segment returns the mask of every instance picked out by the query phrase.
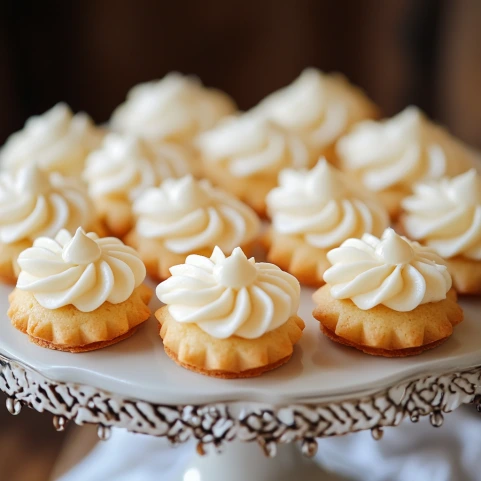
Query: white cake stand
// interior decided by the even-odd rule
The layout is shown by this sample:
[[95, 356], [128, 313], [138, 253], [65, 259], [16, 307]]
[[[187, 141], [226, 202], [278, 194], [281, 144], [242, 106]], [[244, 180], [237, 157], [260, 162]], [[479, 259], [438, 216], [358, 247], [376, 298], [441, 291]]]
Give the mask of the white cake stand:
[[[397, 425], [407, 416], [415, 423], [421, 416], [430, 416], [431, 425], [438, 427], [443, 424], [443, 416], [464, 403], [478, 402], [481, 388], [481, 299], [470, 298], [461, 300], [466, 320], [457, 327], [453, 336], [440, 347], [416, 357], [397, 359], [372, 357], [331, 342], [320, 333], [318, 323], [310, 316], [313, 306], [310, 289], [303, 289], [300, 314], [306, 322], [306, 330], [290, 362], [282, 368], [251, 380], [222, 380], [202, 376], [180, 368], [164, 354], [155, 318], [151, 318], [135, 336], [114, 346], [90, 353], [72, 354], [43, 349], [29, 342], [27, 336], [14, 329], [6, 315], [10, 287], [1, 285], [0, 290], [0, 389], [8, 395], [7, 408], [13, 414], [18, 414], [23, 404], [38, 411], [52, 413], [55, 428], [62, 431], [68, 421], [97, 424], [99, 438], [108, 439], [111, 427], [123, 428], [133, 432], [165, 437], [175, 444], [195, 438], [198, 450], [184, 472], [184, 481], [252, 480], [319, 479], [315, 466], [301, 456], [300, 451], [307, 457], [314, 455], [317, 448], [316, 438], [342, 435], [369, 429], [376, 440], [382, 437], [384, 427]], [[152, 309], [159, 307], [154, 299]]]

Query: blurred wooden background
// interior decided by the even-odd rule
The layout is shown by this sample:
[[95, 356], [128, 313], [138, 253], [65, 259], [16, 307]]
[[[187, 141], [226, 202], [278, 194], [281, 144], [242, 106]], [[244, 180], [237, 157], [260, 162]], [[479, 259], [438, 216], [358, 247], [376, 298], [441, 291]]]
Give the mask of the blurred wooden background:
[[0, 145], [10, 132], [20, 128], [30, 114], [43, 112], [59, 100], [65, 100], [76, 110], [87, 110], [99, 123], [107, 120], [113, 108], [123, 100], [128, 89], [136, 83], [160, 77], [171, 70], [198, 74], [206, 84], [220, 87], [232, 95], [243, 109], [249, 108], [271, 91], [291, 81], [304, 67], [312, 65], [328, 71], [338, 69], [364, 88], [389, 116], [411, 103], [416, 103], [466, 141], [481, 147], [481, 48], [481, 2], [477, 0], [329, 0], [264, 0], [260, 3], [241, 0], [176, 1], [134, 0], [74, 0], [70, 1], [2, 0], [0, 10]]
[[[224, 89], [235, 98], [242, 109], [250, 108], [268, 93], [290, 82], [307, 66], [315, 66], [327, 71], [339, 70], [365, 89], [387, 115], [392, 115], [411, 102], [417, 104], [463, 139], [481, 148], [481, 0], [267, 0], [252, 2], [244, 0], [165, 1], [145, 0], [0, 0], [0, 144], [31, 115], [41, 113], [60, 100], [68, 102], [74, 110], [86, 110], [99, 122], [107, 121], [114, 107], [123, 100], [128, 89], [139, 82], [161, 77], [171, 70], [198, 74], [206, 84]], [[51, 417], [26, 410], [16, 419], [0, 409], [0, 479], [15, 481], [45, 481], [64, 436], [51, 429]]]

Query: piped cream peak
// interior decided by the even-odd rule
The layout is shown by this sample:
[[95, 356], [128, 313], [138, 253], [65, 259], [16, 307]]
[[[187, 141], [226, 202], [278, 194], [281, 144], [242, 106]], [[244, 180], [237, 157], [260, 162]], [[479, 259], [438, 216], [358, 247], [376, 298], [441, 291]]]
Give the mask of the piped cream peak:
[[248, 259], [240, 247], [236, 247], [230, 257], [225, 257], [224, 260], [217, 264], [214, 270], [214, 274], [219, 283], [224, 286], [238, 289], [249, 286], [254, 283], [257, 277], [257, 270], [254, 258]]
[[388, 228], [384, 233], [379, 244], [376, 248], [375, 251], [378, 256], [390, 264], [407, 264], [411, 262], [415, 256], [415, 253], [409, 242], [404, 239], [395, 232], [392, 228]]
[[83, 229], [79, 227], [73, 237], [64, 247], [62, 253], [62, 259], [66, 262], [78, 265], [83, 265], [92, 263], [99, 259], [101, 255], [101, 249], [97, 242], [89, 237], [87, 235]]

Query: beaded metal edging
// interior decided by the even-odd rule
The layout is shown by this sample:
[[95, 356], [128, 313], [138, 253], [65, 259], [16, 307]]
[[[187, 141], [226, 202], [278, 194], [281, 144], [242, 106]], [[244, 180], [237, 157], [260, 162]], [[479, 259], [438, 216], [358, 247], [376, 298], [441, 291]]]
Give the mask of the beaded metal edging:
[[[50, 381], [31, 369], [0, 355], [0, 389], [8, 396], [7, 408], [11, 414], [19, 414], [23, 404], [40, 412], [48, 412], [54, 415], [53, 422], [55, 429], [62, 431], [69, 420], [79, 424], [97, 424], [99, 439], [109, 439], [111, 427], [124, 428], [133, 432], [165, 437], [175, 444], [192, 439], [198, 440], [198, 453], [204, 453], [204, 448], [212, 446], [219, 450], [225, 443], [236, 439], [248, 442], [257, 441], [268, 456], [275, 456], [277, 445], [281, 443], [300, 442], [305, 456], [313, 456], [317, 450], [316, 438], [342, 435], [370, 429], [375, 440], [382, 437], [384, 427], [397, 426], [407, 416], [415, 423], [422, 416], [429, 415], [431, 424], [437, 428], [443, 424], [443, 415], [464, 404], [476, 401], [477, 407], [481, 406], [481, 366], [464, 371], [428, 376], [401, 383], [389, 389], [357, 399], [336, 402], [296, 404], [277, 407], [257, 407], [251, 403], [242, 409], [230, 409], [235, 403], [216, 403], [205, 405], [183, 405], [175, 406], [156, 404], [119, 396], [85, 385]], [[240, 411], [237, 416], [232, 411]]]

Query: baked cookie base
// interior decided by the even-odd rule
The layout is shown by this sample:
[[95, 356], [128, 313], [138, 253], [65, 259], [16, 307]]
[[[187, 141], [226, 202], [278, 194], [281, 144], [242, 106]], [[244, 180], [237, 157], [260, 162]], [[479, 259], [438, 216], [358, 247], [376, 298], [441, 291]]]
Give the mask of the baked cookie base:
[[[33, 343], [41, 347], [47, 348], [53, 350], [76, 353], [88, 352], [110, 346], [122, 341], [130, 337], [137, 331], [138, 327], [134, 327], [128, 331], [124, 334], [117, 337], [113, 339], [106, 341], [95, 342], [81, 346], [70, 346], [60, 345], [31, 336], [29, 336], [29, 340]], [[25, 331], [21, 331], [25, 333]]]
[[171, 350], [167, 347], [164, 346], [164, 350], [169, 357], [180, 366], [187, 369], [203, 375], [223, 379], [235, 379], [257, 377], [264, 373], [277, 368], [288, 362], [292, 356], [292, 354], [285, 357], [275, 362], [258, 368], [250, 369], [236, 373], [222, 370], [211, 370], [203, 369], [194, 365], [179, 361], [178, 356]]
[[258, 376], [265, 372], [276, 368], [287, 362], [292, 356], [294, 344], [300, 340], [305, 324], [298, 316], [292, 316], [282, 325], [256, 339], [247, 339], [234, 336], [224, 339], [218, 339], [211, 336], [199, 328], [196, 324], [186, 323], [179, 323], [173, 319], [169, 312], [168, 307], [164, 306], [158, 310], [155, 314], [161, 326], [160, 335], [163, 341], [165, 351], [176, 363], [185, 368], [204, 375], [227, 379], [242, 378]]
[[452, 288], [447, 294], [446, 299], [433, 303], [423, 304], [409, 312], [398, 312], [381, 305], [365, 311], [358, 308], [350, 299], [340, 300], [334, 299], [330, 294], [330, 285], [325, 285], [314, 294], [313, 298], [317, 305], [313, 312], [313, 317], [320, 322], [322, 331], [332, 340], [361, 350], [369, 354], [391, 357], [414, 355], [435, 347], [443, 342], [452, 334], [454, 326], [463, 321], [463, 311], [457, 303], [456, 293]]
[[343, 345], [357, 349], [369, 355], [387, 357], [404, 357], [418, 355], [427, 350], [432, 349], [440, 345], [448, 339], [448, 337], [439, 340], [419, 347], [389, 350], [380, 348], [375, 348], [354, 343], [337, 335], [332, 331], [325, 327], [321, 324], [320, 328], [324, 335], [333, 341]]
[[327, 258], [327, 250], [315, 248], [304, 242], [302, 238], [298, 237], [275, 233], [270, 227], [268, 231], [261, 240], [264, 249], [267, 251], [267, 261], [276, 265], [295, 276], [301, 284], [313, 287], [319, 287], [325, 284], [323, 277], [324, 272], [331, 266]]
[[152, 295], [152, 290], [143, 284], [134, 290], [129, 298], [124, 302], [117, 304], [105, 302], [98, 308], [90, 312], [83, 312], [71, 305], [66, 306], [55, 309], [47, 309], [41, 306], [31, 293], [15, 289], [9, 296], [10, 306], [7, 314], [10, 318], [13, 326], [20, 331], [28, 335], [31, 341], [43, 347], [72, 352], [81, 352], [99, 349], [118, 342], [131, 336], [139, 325], [147, 320], [151, 314], [148, 304]]

